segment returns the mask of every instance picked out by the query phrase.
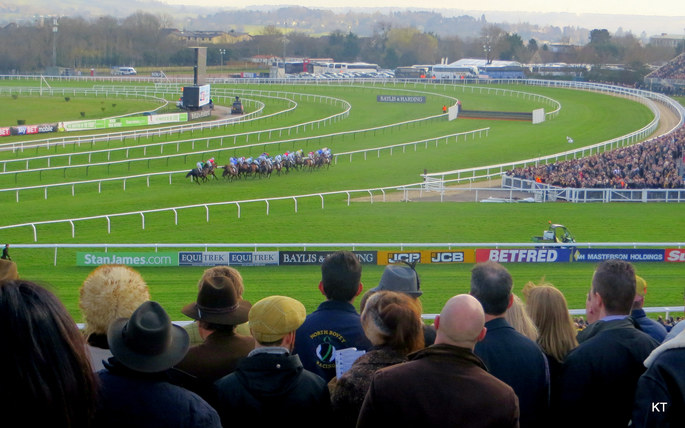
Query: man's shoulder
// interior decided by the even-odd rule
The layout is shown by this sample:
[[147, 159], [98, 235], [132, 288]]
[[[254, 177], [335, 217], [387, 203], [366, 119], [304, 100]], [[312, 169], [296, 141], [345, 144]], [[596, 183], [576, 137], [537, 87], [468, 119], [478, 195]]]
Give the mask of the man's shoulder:
[[614, 325], [608, 325], [603, 328], [597, 330], [595, 334], [580, 343], [578, 347], [571, 351], [566, 359], [567, 363], [577, 359], [594, 359], [599, 354], [609, 352], [618, 347], [624, 346], [628, 346], [631, 351], [635, 352], [651, 350], [658, 346], [658, 342], [648, 334], [640, 330], [633, 325], [631, 321], [617, 320], [619, 321], [599, 321], [607, 324], [614, 323]]
[[543, 354], [541, 349], [537, 343], [512, 328], [499, 328], [493, 331], [488, 330], [484, 339], [476, 344], [476, 349], [504, 348], [513, 349], [520, 351], [526, 351], [536, 354]]
[[328, 386], [325, 380], [320, 376], [312, 371], [305, 369], [303, 369], [300, 374], [300, 382], [310, 385], [312, 387], [324, 389], [328, 390]]
[[353, 305], [345, 302], [336, 302], [334, 305], [329, 302], [323, 302], [317, 310], [307, 315], [303, 324], [297, 329], [298, 333], [305, 331], [311, 331], [334, 326], [339, 326], [352, 325], [356, 327], [357, 325], [361, 326], [360, 316], [356, 311]]

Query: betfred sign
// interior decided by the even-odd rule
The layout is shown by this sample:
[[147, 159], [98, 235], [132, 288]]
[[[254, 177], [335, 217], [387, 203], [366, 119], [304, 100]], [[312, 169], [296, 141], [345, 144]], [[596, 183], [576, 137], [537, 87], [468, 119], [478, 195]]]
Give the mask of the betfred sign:
[[685, 249], [666, 249], [665, 252], [665, 261], [668, 262], [685, 262]]
[[476, 262], [480, 263], [488, 261], [494, 261], [500, 263], [542, 263], [569, 262], [571, 258], [571, 249], [556, 248], [541, 249], [476, 249]]

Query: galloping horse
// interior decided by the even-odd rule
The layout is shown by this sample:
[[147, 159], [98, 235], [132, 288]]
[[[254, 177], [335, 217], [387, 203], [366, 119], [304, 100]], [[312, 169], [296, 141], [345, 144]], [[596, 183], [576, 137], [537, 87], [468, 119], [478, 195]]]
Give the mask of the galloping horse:
[[262, 160], [259, 165], [259, 169], [260, 179], [261, 177], [262, 176], [266, 176], [268, 178], [270, 178], [273, 168], [273, 167], [270, 163], [265, 160]]
[[273, 165], [273, 169], [275, 169], [277, 173], [277, 175], [280, 175], [283, 165], [284, 164], [280, 161], [275, 161]]
[[233, 164], [228, 164], [224, 166], [223, 165], [224, 172], [223, 170], [222, 176], [230, 181], [232, 181], [237, 178], [239, 178], [239, 172], [237, 166]]
[[208, 163], [204, 163], [206, 164], [203, 167], [203, 172], [205, 180], [206, 181], [210, 175], [214, 177], [215, 180], [218, 179], [215, 174], [214, 170], [215, 168], [212, 164]]
[[304, 167], [309, 167], [309, 170], [312, 171], [316, 165], [316, 160], [310, 157], [305, 157], [303, 163]]
[[201, 179], [203, 182], [207, 180], [206, 175], [205, 175], [203, 170], [199, 170], [198, 168], [193, 168], [187, 173], [186, 178], [191, 177], [191, 181], [195, 181], [199, 186]]
[[285, 167], [286, 171], [287, 174], [291, 168], [295, 168], [296, 166], [294, 159], [289, 156], [283, 160], [283, 166]]

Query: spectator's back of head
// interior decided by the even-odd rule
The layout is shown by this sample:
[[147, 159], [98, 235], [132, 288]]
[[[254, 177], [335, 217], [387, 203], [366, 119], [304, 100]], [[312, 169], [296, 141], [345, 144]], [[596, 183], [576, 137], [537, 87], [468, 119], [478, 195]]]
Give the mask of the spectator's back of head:
[[203, 275], [203, 281], [200, 286], [196, 301], [184, 306], [181, 311], [185, 315], [199, 321], [211, 329], [219, 329], [223, 326], [230, 326], [229, 331], [236, 325], [247, 322], [251, 304], [238, 296], [238, 279], [228, 275]]
[[8, 260], [0, 259], [0, 282], [5, 281], [14, 280], [19, 278], [17, 267], [15, 262]]
[[139, 306], [133, 313], [130, 318], [119, 318], [110, 325], [107, 336], [109, 345], [113, 355], [123, 365], [134, 371], [145, 373], [155, 373], [162, 372], [172, 367], [181, 361], [187, 352], [189, 345], [188, 335], [184, 329], [173, 324], [168, 315], [158, 302], [146, 301]]
[[473, 349], [476, 343], [485, 336], [484, 319], [484, 312], [482, 306], [477, 299], [470, 295], [466, 294], [462, 294], [450, 298], [444, 306], [440, 314], [435, 321], [437, 333], [435, 344], [446, 344]]
[[513, 281], [511, 275], [503, 266], [495, 262], [490, 261], [476, 264], [472, 270], [470, 294], [476, 298], [482, 305], [483, 309], [486, 314], [496, 316], [504, 314], [510, 304]]
[[636, 274], [636, 292], [633, 304], [632, 309], [640, 309], [643, 307], [646, 294], [647, 290], [647, 285], [646, 280], [640, 276]]
[[517, 296], [513, 294], [513, 303], [505, 312], [505, 318], [510, 325], [516, 330], [533, 341], [537, 341], [538, 337], [538, 330], [534, 322], [526, 311], [525, 305], [521, 299]]
[[0, 287], [0, 332], [5, 348], [0, 354], [0, 364], [4, 371], [0, 384], [0, 409], [5, 417], [20, 416], [23, 426], [86, 427], [94, 415], [97, 389], [97, 382], [90, 364], [83, 337], [65, 308], [53, 293], [31, 282], [18, 279], [4, 282]]
[[526, 309], [538, 329], [538, 341], [544, 352], [553, 357], [559, 362], [563, 362], [567, 354], [578, 345], [576, 337], [576, 328], [570, 316], [566, 300], [562, 292], [550, 284], [543, 283], [537, 286], [531, 282], [525, 285], [523, 292], [526, 296]]
[[416, 298], [420, 297], [423, 293], [420, 289], [420, 281], [418, 275], [413, 266], [409, 265], [403, 265], [391, 264], [386, 266], [377, 287], [372, 288], [370, 291], [378, 291], [385, 290], [401, 292]]
[[606, 311], [607, 315], [628, 315], [631, 311], [636, 292], [636, 280], [634, 268], [630, 263], [622, 260], [611, 259], [600, 263], [595, 271], [592, 281], [592, 291], [600, 295]]
[[360, 289], [362, 266], [355, 255], [349, 251], [337, 251], [327, 256], [321, 266], [322, 278], [321, 283], [323, 292], [329, 300], [342, 301], [351, 301], [359, 293]]
[[239, 271], [229, 266], [220, 265], [209, 268], [204, 271], [203, 274], [198, 283], [198, 288], [201, 288], [202, 286], [209, 277], [227, 277], [234, 286], [237, 293], [237, 297], [242, 297], [244, 290], [244, 284], [243, 279]]
[[87, 336], [91, 334], [99, 334], [106, 335], [109, 325], [118, 318], [128, 318], [144, 302], [150, 299], [148, 287], [142, 277], [136, 270], [124, 265], [101, 265], [90, 273], [84, 282], [80, 290], [79, 305], [85, 321], [85, 327], [84, 332]]
[[285, 336], [296, 331], [303, 323], [306, 317], [306, 310], [303, 304], [297, 300], [286, 296], [269, 296], [259, 301], [252, 306], [249, 312], [249, 323], [250, 329], [254, 338], [259, 344], [264, 345], [279, 344]]
[[379, 291], [372, 294], [368, 299], [361, 315], [362, 323], [365, 333], [374, 346], [385, 345], [405, 354], [424, 348], [423, 325], [421, 319], [421, 308], [415, 299], [404, 293], [389, 291]]

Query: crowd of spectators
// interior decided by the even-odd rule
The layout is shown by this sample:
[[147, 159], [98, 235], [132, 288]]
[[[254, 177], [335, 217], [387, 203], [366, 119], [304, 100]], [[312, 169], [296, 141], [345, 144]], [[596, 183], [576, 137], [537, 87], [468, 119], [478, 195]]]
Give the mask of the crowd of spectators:
[[[513, 277], [503, 265], [495, 262], [477, 263], [471, 271], [470, 292], [449, 298], [431, 326], [421, 321], [420, 281], [414, 265], [388, 265], [379, 286], [366, 292], [359, 314], [352, 303], [362, 293], [361, 264], [350, 251], [338, 251], [325, 258], [319, 287], [325, 299], [316, 311], [307, 315], [303, 304], [290, 296], [269, 296], [253, 304], [242, 299], [244, 284], [239, 271], [226, 266], [207, 269], [199, 280], [197, 299], [184, 307], [182, 313], [195, 320], [196, 330], [175, 326], [161, 304], [151, 300], [145, 282], [136, 270], [118, 264], [95, 268], [82, 285], [79, 304], [87, 322], [81, 332], [55, 295], [45, 287], [19, 277], [14, 261], [0, 260], [0, 335], [12, 349], [0, 354], [0, 361], [7, 373], [0, 380], [0, 409], [9, 426], [94, 427], [226, 427], [236, 425], [273, 426], [286, 421], [301, 427], [317, 427], [323, 422], [334, 427], [401, 426], [519, 427], [576, 426], [589, 419], [590, 426], [685, 427], [685, 333], [674, 327], [669, 338], [667, 321], [647, 319], [642, 308], [648, 285], [627, 261], [607, 260], [598, 265], [591, 279], [585, 317], [571, 318], [564, 294], [551, 283], [527, 283], [518, 299], [513, 292]], [[356, 357], [344, 364], [341, 350], [351, 351]], [[199, 340], [193, 345], [189, 334], [198, 334]]]
[[614, 150], [605, 152], [582, 158], [542, 165], [519, 168], [507, 172], [508, 175], [561, 187], [582, 188], [651, 189], [672, 189], [685, 187], [685, 181], [682, 175], [685, 140], [685, 126], [670, 134], [655, 138], [645, 142]]
[[682, 53], [661, 67], [646, 76], [648, 78], [661, 78], [666, 79], [685, 80], [685, 53]]

